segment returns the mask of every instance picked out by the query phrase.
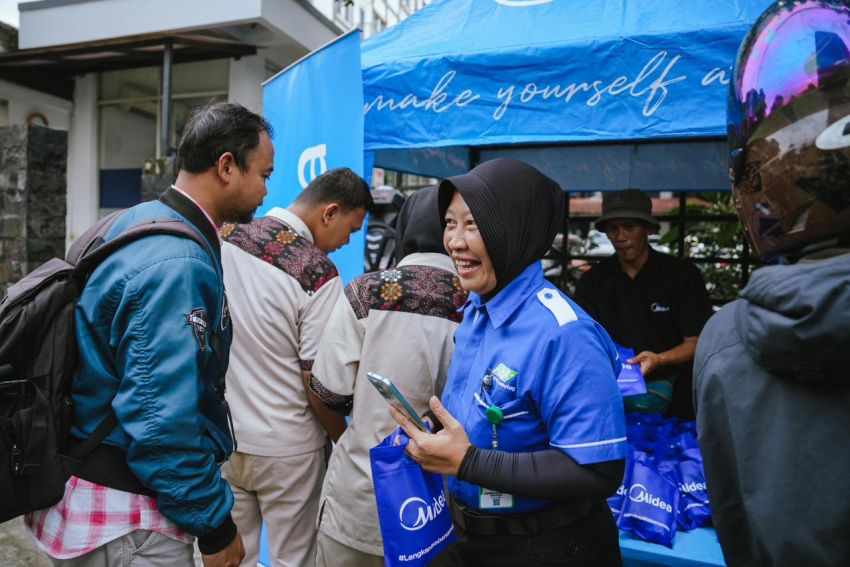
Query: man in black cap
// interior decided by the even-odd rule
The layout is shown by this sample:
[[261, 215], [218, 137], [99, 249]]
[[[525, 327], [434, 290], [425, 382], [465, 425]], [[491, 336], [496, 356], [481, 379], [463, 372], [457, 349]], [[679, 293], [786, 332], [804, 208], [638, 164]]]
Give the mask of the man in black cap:
[[[651, 249], [648, 237], [659, 229], [660, 224], [651, 214], [651, 198], [645, 193], [635, 188], [604, 194], [602, 215], [595, 227], [606, 233], [615, 248], [615, 254], [603, 260], [580, 279], [576, 291], [576, 301], [607, 330], [615, 342], [636, 352], [636, 356], [626, 362], [639, 365], [647, 381], [647, 394], [626, 397], [626, 409], [664, 413], [670, 408], [672, 413], [680, 417], [693, 419], [691, 388], [692, 365], [698, 336], [712, 311], [701, 273], [691, 264]], [[678, 383], [676, 401], [671, 409], [674, 383]]]

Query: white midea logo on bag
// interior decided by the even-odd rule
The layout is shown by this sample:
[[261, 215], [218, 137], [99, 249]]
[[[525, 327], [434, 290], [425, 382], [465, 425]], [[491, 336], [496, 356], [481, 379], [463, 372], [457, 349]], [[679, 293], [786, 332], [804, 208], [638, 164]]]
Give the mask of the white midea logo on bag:
[[683, 483], [679, 484], [679, 488], [682, 493], [687, 493], [702, 492], [707, 490], [706, 483], [702, 482], [692, 482], [688, 483]]
[[408, 531], [416, 531], [422, 529], [430, 521], [434, 519], [445, 509], [446, 503], [444, 492], [441, 492], [439, 497], [434, 497], [430, 506], [424, 499], [417, 497], [410, 497], [403, 502], [399, 510], [399, 519], [401, 527]]
[[638, 503], [646, 503], [672, 514], [672, 506], [664, 501], [660, 497], [654, 496], [648, 492], [645, 486], [641, 484], [634, 484], [629, 490], [629, 499]]

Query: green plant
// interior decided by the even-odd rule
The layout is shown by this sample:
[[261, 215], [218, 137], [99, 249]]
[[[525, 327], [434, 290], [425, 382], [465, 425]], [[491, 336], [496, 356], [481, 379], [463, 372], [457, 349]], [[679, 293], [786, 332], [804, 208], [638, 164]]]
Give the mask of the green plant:
[[[742, 266], [740, 262], [744, 252], [742, 228], [735, 217], [736, 212], [730, 192], [707, 192], [694, 195], [697, 199], [689, 199], [685, 208], [686, 220], [684, 243], [684, 257], [693, 259], [708, 258], [708, 262], [694, 262], [701, 269], [708, 291], [714, 302], [722, 304], [735, 298], [742, 287]], [[661, 237], [660, 242], [668, 245], [673, 253], [677, 253], [679, 244], [679, 225], [674, 223], [669, 231]], [[687, 221], [687, 217], [718, 216], [716, 220]], [[670, 212], [671, 216], [679, 215], [678, 207]]]

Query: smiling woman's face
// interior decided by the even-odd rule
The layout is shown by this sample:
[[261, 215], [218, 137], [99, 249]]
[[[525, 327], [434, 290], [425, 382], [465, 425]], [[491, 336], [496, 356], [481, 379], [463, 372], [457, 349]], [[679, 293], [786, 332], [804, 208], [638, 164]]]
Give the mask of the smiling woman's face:
[[476, 223], [466, 203], [460, 193], [456, 191], [452, 199], [445, 216], [446, 226], [444, 233], [443, 242], [446, 250], [456, 266], [461, 284], [465, 290], [484, 295], [495, 289], [497, 282], [494, 268]]

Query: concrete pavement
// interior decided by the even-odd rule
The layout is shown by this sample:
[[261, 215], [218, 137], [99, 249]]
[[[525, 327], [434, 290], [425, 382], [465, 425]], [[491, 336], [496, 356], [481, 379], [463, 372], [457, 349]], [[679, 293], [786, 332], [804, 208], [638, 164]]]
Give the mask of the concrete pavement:
[[26, 530], [22, 517], [0, 524], [0, 564], [4, 567], [51, 567], [52, 564], [47, 557], [40, 552]]

